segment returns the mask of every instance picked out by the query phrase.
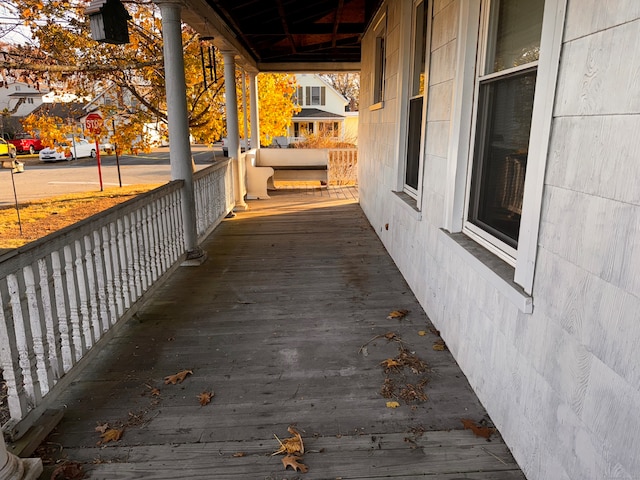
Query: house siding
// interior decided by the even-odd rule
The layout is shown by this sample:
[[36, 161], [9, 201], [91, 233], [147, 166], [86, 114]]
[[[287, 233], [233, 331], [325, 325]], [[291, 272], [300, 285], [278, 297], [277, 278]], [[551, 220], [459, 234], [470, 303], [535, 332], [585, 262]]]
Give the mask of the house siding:
[[421, 203], [418, 212], [397, 196], [400, 158], [404, 91], [406, 80], [400, 60], [409, 56], [405, 31], [410, 30], [410, 1], [390, 1], [381, 7], [387, 11], [387, 78], [383, 109], [370, 110], [374, 41], [371, 31], [363, 39], [359, 158], [360, 201], [364, 212], [462, 368], [529, 479], [605, 479], [640, 478], [640, 323], [640, 187], [640, 143], [637, 139], [640, 123], [640, 3], [635, 2], [568, 1], [544, 187], [532, 299], [533, 314], [523, 313], [455, 251], [442, 229], [447, 206], [444, 199], [447, 170], [457, 160], [448, 158], [455, 78], [458, 23], [461, 1], [434, 1], [429, 76], [425, 153]]

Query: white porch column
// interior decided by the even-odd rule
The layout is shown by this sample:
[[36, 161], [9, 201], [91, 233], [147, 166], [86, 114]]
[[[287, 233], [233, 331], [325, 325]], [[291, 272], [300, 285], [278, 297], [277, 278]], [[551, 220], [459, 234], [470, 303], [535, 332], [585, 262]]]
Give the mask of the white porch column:
[[257, 72], [249, 72], [249, 82], [250, 104], [251, 132], [251, 144], [252, 148], [260, 148], [259, 112], [258, 101], [258, 95]]
[[2, 432], [0, 430], [0, 480], [37, 480], [43, 470], [41, 458], [33, 458], [21, 459], [12, 454], [7, 451], [6, 446]]
[[186, 85], [184, 73], [184, 63], [181, 30], [181, 3], [173, 0], [154, 0], [160, 6], [162, 21], [163, 46], [167, 107], [170, 153], [171, 176], [172, 180], [184, 180], [184, 186], [182, 192], [182, 209], [185, 247], [187, 252], [187, 264], [198, 264], [204, 261], [204, 254], [197, 244], [197, 237], [192, 156], [190, 146], [186, 94]]
[[246, 210], [249, 206], [244, 202], [244, 197], [246, 190], [244, 176], [244, 166], [240, 160], [240, 153], [238, 117], [238, 110], [235, 77], [235, 60], [233, 51], [222, 51], [224, 64], [225, 92], [225, 96], [227, 128], [227, 136], [229, 143], [229, 154], [233, 159], [234, 190], [236, 210]]
[[[246, 73], [243, 69], [242, 74], [242, 91], [243, 125], [243, 133], [246, 145], [249, 138], [247, 108], [246, 81]], [[251, 148], [255, 148], [253, 144], [251, 144]]]

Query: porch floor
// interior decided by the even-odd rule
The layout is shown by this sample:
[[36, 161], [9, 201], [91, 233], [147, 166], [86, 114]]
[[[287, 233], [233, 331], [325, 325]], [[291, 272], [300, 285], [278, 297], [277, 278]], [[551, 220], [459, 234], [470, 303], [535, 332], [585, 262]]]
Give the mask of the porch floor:
[[[93, 479], [339, 479], [414, 478], [507, 480], [525, 479], [498, 433], [488, 441], [463, 428], [462, 419], [491, 423], [450, 353], [432, 348], [440, 338], [359, 208], [355, 187], [320, 189], [286, 189], [273, 192], [271, 200], [249, 201], [250, 209], [224, 221], [203, 245], [209, 257], [201, 267], [180, 267], [133, 319], [129, 321], [57, 403], [65, 408], [64, 418], [40, 449], [41, 456], [82, 462]], [[290, 425], [295, 425], [305, 442], [307, 474], [284, 469], [280, 455], [273, 456]], [[414, 373], [409, 366], [386, 373], [380, 362], [397, 357], [402, 347], [415, 354], [411, 366], [420, 370], [418, 358], [429, 368], [425, 373]], [[125, 430], [120, 440], [102, 445], [96, 427], [105, 424]], [[410, 389], [401, 394], [401, 386], [418, 384], [425, 379], [426, 401], [408, 404]], [[163, 378], [184, 370], [193, 371], [182, 383], [165, 385]], [[215, 392], [211, 403], [202, 407], [196, 397], [203, 392]], [[403, 319], [386, 319], [391, 310], [409, 310]], [[380, 394], [385, 384], [398, 398], [385, 398]], [[388, 400], [401, 404], [396, 408], [387, 408]]]

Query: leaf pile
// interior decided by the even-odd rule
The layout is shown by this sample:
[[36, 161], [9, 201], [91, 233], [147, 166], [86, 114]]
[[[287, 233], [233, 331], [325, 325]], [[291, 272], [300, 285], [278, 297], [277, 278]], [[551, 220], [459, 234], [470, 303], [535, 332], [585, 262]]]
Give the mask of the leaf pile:
[[398, 336], [394, 334], [393, 338], [399, 342], [399, 352], [396, 357], [386, 359], [380, 363], [384, 371], [385, 377], [380, 393], [383, 398], [397, 400], [387, 402], [387, 408], [396, 408], [400, 405], [397, 401], [401, 400], [408, 404], [412, 404], [425, 402], [428, 398], [424, 390], [428, 382], [428, 378], [423, 374], [429, 371], [427, 364], [413, 352], [409, 350]]

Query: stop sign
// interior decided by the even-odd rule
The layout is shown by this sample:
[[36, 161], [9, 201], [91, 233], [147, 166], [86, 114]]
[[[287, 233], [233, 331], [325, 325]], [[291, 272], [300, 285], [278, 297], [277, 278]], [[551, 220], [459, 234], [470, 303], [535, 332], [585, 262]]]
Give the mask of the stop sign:
[[88, 114], [85, 121], [86, 127], [89, 132], [97, 135], [101, 132], [103, 125], [103, 118], [99, 113], [95, 112]]

